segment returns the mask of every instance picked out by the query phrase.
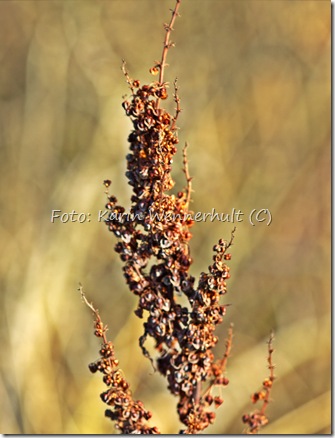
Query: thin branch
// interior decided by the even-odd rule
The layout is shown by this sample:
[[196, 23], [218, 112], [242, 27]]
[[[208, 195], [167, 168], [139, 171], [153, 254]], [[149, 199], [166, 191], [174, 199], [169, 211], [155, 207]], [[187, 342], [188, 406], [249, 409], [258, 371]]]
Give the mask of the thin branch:
[[187, 151], [188, 143], [185, 143], [185, 145], [183, 149], [183, 172], [185, 173], [187, 185], [186, 190], [187, 199], [186, 200], [186, 205], [188, 208], [190, 201], [191, 197], [192, 183], [192, 178], [189, 173], [188, 160], [187, 155]]
[[81, 296], [82, 299], [85, 304], [92, 310], [96, 317], [99, 315], [98, 310], [95, 309], [92, 303], [89, 302], [86, 297], [84, 293], [83, 288], [81, 283], [79, 283], [79, 286], [78, 291], [80, 292]]
[[272, 360], [272, 356], [274, 351], [273, 346], [274, 335], [272, 331], [268, 342], [268, 359], [267, 357], [268, 365], [268, 369], [270, 370], [270, 374], [268, 378], [263, 382], [263, 386], [265, 390], [265, 395], [262, 407], [260, 411], [263, 415], [264, 414], [267, 406], [270, 402], [270, 394], [273, 382], [275, 379], [274, 371], [275, 367]]
[[223, 357], [221, 360], [221, 372], [222, 374], [226, 372], [226, 367], [228, 359], [230, 356], [232, 347], [233, 329], [233, 325], [231, 322], [228, 332], [228, 336], [226, 340], [225, 347], [225, 352]]
[[233, 241], [235, 237], [236, 226], [235, 226], [232, 231], [231, 234], [231, 238], [226, 247], [227, 250], [230, 246], [234, 245], [233, 244]]
[[[162, 86], [164, 79], [164, 73], [166, 64], [166, 60], [169, 48], [174, 45], [170, 41], [171, 31], [172, 33], [174, 23], [176, 19], [179, 15], [178, 11], [180, 6], [181, 0], [176, 0], [176, 3], [173, 11], [172, 12], [172, 16], [169, 24], [165, 24], [164, 26], [166, 31], [165, 37], [163, 45], [163, 48], [161, 60], [159, 66], [160, 67], [159, 82]], [[159, 102], [160, 100], [158, 97], [157, 102], [157, 107], [159, 106]]]
[[176, 112], [171, 126], [171, 130], [176, 130], [176, 124], [179, 114], [182, 110], [180, 106], [180, 99], [178, 94], [177, 77], [174, 82], [174, 95], [173, 95], [175, 103], [176, 103]]
[[122, 60], [122, 66], [121, 68], [125, 77], [129, 87], [131, 90], [132, 94], [134, 94], [134, 88], [132, 79], [130, 77], [126, 68], [126, 64], [125, 60]]
[[[92, 303], [89, 302], [86, 297], [81, 283], [79, 283], [79, 286], [78, 291], [80, 292], [82, 300], [86, 306], [87, 306], [91, 309], [95, 316], [96, 320], [97, 323], [102, 325], [100, 326], [103, 327], [102, 331], [102, 335], [103, 343], [107, 344], [108, 340], [106, 336], [106, 333], [108, 329], [106, 325], [103, 325], [98, 309], [95, 308]], [[112, 364], [110, 361], [110, 365], [112, 366]]]

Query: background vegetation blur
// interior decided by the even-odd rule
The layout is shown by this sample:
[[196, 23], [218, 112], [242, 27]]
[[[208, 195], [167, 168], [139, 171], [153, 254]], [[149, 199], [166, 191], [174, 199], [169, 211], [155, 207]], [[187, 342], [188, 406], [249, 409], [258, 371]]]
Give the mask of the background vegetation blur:
[[[164, 32], [162, 24], [169, 19], [174, 0], [78, 0], [22, 1], [0, 1], [1, 212], [1, 346], [2, 354], [0, 384], [1, 432], [9, 434], [114, 433], [112, 425], [103, 415], [105, 407], [98, 397], [103, 388], [100, 377], [89, 374], [87, 364], [98, 357], [98, 343], [92, 332], [92, 318], [76, 290], [81, 281], [88, 297], [100, 310], [116, 348], [121, 365], [136, 394], [154, 414], [153, 422], [166, 433], [177, 433], [180, 427], [175, 412], [175, 400], [167, 393], [165, 379], [153, 373], [149, 361], [142, 357], [137, 344], [142, 322], [133, 315], [136, 300], [125, 287], [119, 259], [113, 252], [114, 238], [97, 218], [106, 201], [102, 181], [109, 177], [113, 182], [111, 190], [122, 203], [129, 206], [130, 190], [125, 177], [128, 134], [131, 126], [121, 106], [122, 96], [129, 92], [121, 71], [121, 59], [125, 57], [131, 76], [143, 83], [155, 80], [148, 71], [160, 57]], [[266, 341], [272, 328], [275, 332], [276, 380], [268, 413], [272, 422], [263, 433], [330, 433], [330, 337], [330, 1], [245, 0], [184, 0], [172, 38], [176, 46], [169, 54], [166, 78], [171, 84], [178, 75], [183, 112], [180, 117], [180, 146], [188, 140], [193, 189], [193, 211], [230, 213], [233, 208], [242, 210], [245, 219], [237, 227], [226, 303], [232, 303], [219, 334], [218, 355], [223, 350], [228, 324], [234, 322], [235, 332], [232, 356], [227, 367], [230, 384], [223, 394], [225, 402], [217, 412], [217, 422], [207, 432], [238, 434], [244, 429], [240, 417], [251, 408], [250, 396], [266, 376]], [[196, 276], [210, 264], [213, 246], [220, 237], [229, 238], [234, 223], [205, 222], [194, 225], [191, 248], [194, 258], [192, 273]], [[52, 209], [91, 213], [91, 223], [50, 223]], [[270, 208], [273, 224], [251, 226], [246, 218], [253, 208]], [[173, 164], [177, 188], [185, 185], [180, 152]]]

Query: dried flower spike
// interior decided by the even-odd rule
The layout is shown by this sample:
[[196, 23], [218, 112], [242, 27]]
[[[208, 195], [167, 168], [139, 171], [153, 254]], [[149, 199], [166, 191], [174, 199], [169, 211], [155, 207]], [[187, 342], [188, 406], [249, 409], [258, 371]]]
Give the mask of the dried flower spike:
[[[213, 257], [207, 271], [201, 273], [198, 281], [189, 273], [192, 262], [189, 243], [192, 235], [190, 230], [194, 223], [193, 212], [189, 210], [192, 188], [187, 156], [187, 143], [183, 150], [183, 169], [187, 184], [183, 190], [172, 193], [175, 183], [171, 176], [172, 164], [179, 142], [176, 123], [181, 110], [176, 80], [173, 97], [176, 107], [174, 116], [160, 106], [161, 101], [168, 98], [168, 83], [163, 81], [168, 51], [173, 45], [170, 38], [174, 23], [179, 13], [180, 0], [176, 0], [170, 22], [164, 25], [166, 31], [160, 63], [156, 61], [150, 71], [154, 75], [159, 75], [159, 80], [141, 85], [139, 80], [131, 78], [123, 60], [122, 69], [131, 93], [122, 105], [126, 115], [131, 120], [132, 128], [128, 137], [129, 147], [126, 176], [132, 189], [131, 203], [129, 212], [107, 191], [106, 209], [110, 212], [105, 224], [117, 239], [115, 249], [123, 263], [123, 273], [129, 289], [137, 298], [136, 316], [143, 319], [143, 333], [139, 339], [139, 345], [143, 353], [166, 380], [168, 389], [177, 399], [177, 410], [180, 421], [186, 427], [179, 433], [192, 434], [201, 432], [214, 422], [217, 410], [223, 402], [222, 392], [229, 382], [226, 373], [227, 362], [231, 352], [233, 332], [230, 326], [223, 358], [215, 358], [214, 348], [218, 342], [217, 328], [223, 321], [228, 306], [221, 301], [227, 292], [227, 282], [230, 277], [230, 249], [233, 244], [235, 227], [228, 242], [221, 238], [213, 248]], [[141, 402], [133, 400], [128, 384], [118, 366], [113, 344], [106, 337], [107, 327], [103, 325], [98, 312], [88, 301], [80, 288], [84, 302], [92, 309], [95, 319], [94, 334], [102, 340], [98, 361], [88, 365], [91, 372], [101, 372], [108, 389], [101, 394], [101, 399], [111, 407], [105, 413], [122, 433], [158, 433], [157, 428], [148, 426], [147, 421], [151, 416]], [[264, 405], [260, 410], [243, 418], [252, 434], [266, 423], [265, 409], [269, 401], [269, 394], [274, 378], [273, 374], [271, 338], [269, 345], [269, 360], [270, 376], [263, 384], [263, 390], [253, 395], [254, 402], [262, 400]], [[153, 341], [153, 347], [149, 352], [146, 341], [150, 337]], [[111, 180], [105, 180], [104, 185], [108, 190]]]

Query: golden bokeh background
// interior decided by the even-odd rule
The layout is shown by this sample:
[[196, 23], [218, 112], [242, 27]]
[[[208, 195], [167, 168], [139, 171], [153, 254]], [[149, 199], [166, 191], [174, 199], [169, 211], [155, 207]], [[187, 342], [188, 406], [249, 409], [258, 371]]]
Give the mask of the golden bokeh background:
[[[99, 376], [90, 374], [86, 365], [98, 357], [98, 340], [93, 336], [90, 312], [83, 305], [77, 290], [79, 281], [109, 327], [122, 368], [135, 393], [154, 414], [153, 421], [164, 433], [177, 433], [181, 427], [177, 420], [174, 398], [167, 393], [164, 379], [152, 371], [149, 361], [142, 357], [137, 345], [142, 323], [132, 314], [137, 302], [124, 285], [119, 258], [112, 252], [116, 240], [96, 218], [106, 202], [102, 180], [112, 179], [112, 191], [124, 205], [129, 206], [130, 190], [125, 177], [128, 134], [131, 126], [121, 106], [122, 96], [129, 92], [120, 68], [122, 58], [126, 59], [131, 76], [144, 82], [153, 80], [148, 71], [160, 57], [164, 32], [161, 24], [169, 19], [174, 0], [72, 0], [26, 1], [6, 0], [0, 2], [1, 210], [1, 331], [0, 422], [2, 434], [114, 434], [113, 425], [103, 415], [105, 407], [98, 395], [104, 389]], [[331, 433], [330, 390], [331, 364], [330, 209], [330, 26], [331, 6], [329, 1], [303, 0], [183, 0], [172, 38], [177, 46], [169, 52], [166, 78], [171, 84], [178, 75], [183, 111], [179, 117], [180, 143], [189, 142], [189, 159], [194, 191], [192, 207], [193, 211], [230, 213], [234, 207], [245, 214], [237, 226], [227, 301], [230, 305], [224, 324], [219, 329], [220, 343], [216, 351], [222, 354], [228, 325], [234, 321], [234, 345], [228, 367], [229, 386], [223, 391], [224, 403], [217, 411], [217, 421], [206, 433], [240, 434], [244, 428], [240, 416], [252, 409], [250, 397], [266, 376], [266, 341], [272, 328], [275, 332], [276, 381], [268, 411], [270, 423], [263, 433], [292, 434]], [[220, 237], [229, 238], [234, 224], [208, 221], [194, 225], [191, 248], [194, 259], [192, 274], [197, 275], [211, 263], [212, 247]], [[91, 222], [81, 223], [50, 222], [52, 209], [91, 213]], [[247, 221], [251, 209], [270, 209], [273, 223], [253, 226]], [[179, 151], [173, 167], [178, 189], [185, 185]]]

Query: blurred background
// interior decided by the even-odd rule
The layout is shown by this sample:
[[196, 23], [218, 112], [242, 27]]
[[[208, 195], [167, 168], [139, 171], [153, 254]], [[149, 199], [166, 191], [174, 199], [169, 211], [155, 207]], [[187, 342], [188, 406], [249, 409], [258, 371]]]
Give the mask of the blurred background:
[[[2, 434], [114, 434], [112, 423], [104, 417], [105, 406], [98, 397], [104, 387], [99, 376], [90, 374], [86, 365], [98, 358], [99, 341], [93, 336], [91, 312], [83, 305], [77, 290], [80, 281], [89, 299], [94, 302], [108, 328], [122, 368], [135, 393], [154, 414], [152, 422], [167, 434], [179, 432], [174, 398], [167, 393], [165, 380], [155, 373], [138, 349], [138, 338], [142, 331], [141, 321], [134, 316], [136, 300], [125, 287], [120, 262], [113, 250], [115, 239], [97, 219], [105, 203], [103, 179], [113, 180], [111, 191], [127, 207], [131, 193], [125, 177], [128, 134], [131, 126], [120, 104], [129, 91], [120, 68], [123, 57], [133, 78], [145, 83], [153, 80], [148, 71], [160, 57], [164, 33], [162, 24], [169, 20], [174, 0], [75, 0], [23, 1], [0, 1], [0, 45], [1, 243], [1, 329], [0, 424]], [[229, 386], [222, 393], [225, 402], [217, 411], [217, 421], [206, 433], [240, 434], [244, 428], [240, 416], [253, 409], [250, 398], [268, 374], [266, 344], [271, 329], [275, 331], [276, 380], [269, 409], [270, 424], [262, 433], [291, 434], [330, 433], [331, 323], [330, 246], [330, 1], [244, 0], [183, 0], [172, 38], [177, 46], [169, 52], [165, 79], [171, 83], [178, 77], [183, 111], [178, 119], [180, 143], [189, 142], [189, 167], [194, 179], [192, 211], [231, 213], [233, 208], [244, 213], [232, 247], [231, 276], [225, 302], [231, 304], [218, 334], [221, 339], [216, 352], [222, 354], [228, 326], [232, 321], [235, 327], [233, 348], [228, 367]], [[229, 238], [234, 224], [209, 221], [195, 224], [191, 246], [194, 261], [191, 274], [197, 276], [210, 265], [213, 244], [220, 238]], [[51, 211], [91, 213], [90, 223], [50, 223]], [[251, 209], [269, 208], [273, 223], [251, 226], [247, 219]], [[185, 185], [180, 151], [173, 167], [177, 190]], [[166, 103], [168, 110], [174, 107], [173, 101]]]

